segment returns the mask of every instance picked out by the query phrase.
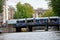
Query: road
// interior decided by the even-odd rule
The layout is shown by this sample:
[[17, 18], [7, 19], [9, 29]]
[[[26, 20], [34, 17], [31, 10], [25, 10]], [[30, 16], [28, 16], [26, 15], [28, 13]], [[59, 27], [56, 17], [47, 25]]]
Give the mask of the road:
[[44, 32], [25, 32], [13, 33], [5, 33], [0, 36], [0, 40], [60, 40], [60, 31], [56, 31], [46, 32], [42, 31]]

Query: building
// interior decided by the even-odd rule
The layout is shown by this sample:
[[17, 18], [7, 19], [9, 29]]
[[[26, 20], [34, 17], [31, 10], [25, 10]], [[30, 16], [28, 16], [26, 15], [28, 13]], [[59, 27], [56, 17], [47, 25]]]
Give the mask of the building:
[[5, 1], [3, 7], [3, 11], [4, 12], [0, 13], [0, 32], [8, 32], [8, 27], [6, 27], [6, 21], [10, 19], [13, 19], [13, 15], [15, 11], [16, 10], [12, 7], [8, 5], [7, 4], [6, 0]]
[[13, 16], [15, 12], [15, 8], [11, 6], [9, 6], [8, 11], [8, 18], [9, 20], [14, 18], [13, 17]]
[[8, 20], [8, 9], [7, 0], [4, 1], [3, 10], [3, 14], [2, 12], [3, 16], [3, 24], [7, 22], [5, 21]]
[[7, 20], [12, 19], [13, 19], [13, 15], [15, 11], [14, 7], [8, 5], [7, 2], [8, 1], [5, 1], [3, 7], [3, 11], [4, 9], [3, 14], [3, 24], [6, 23]]
[[36, 14], [35, 13], [35, 17], [38, 17], [36, 18], [41, 17], [41, 15], [48, 9], [39, 8], [34, 10]]

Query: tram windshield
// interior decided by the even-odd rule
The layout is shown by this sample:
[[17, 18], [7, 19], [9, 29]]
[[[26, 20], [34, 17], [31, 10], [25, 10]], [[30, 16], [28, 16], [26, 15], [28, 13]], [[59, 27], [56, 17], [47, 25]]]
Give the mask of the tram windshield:
[[52, 18], [51, 17], [50, 22], [57, 22], [60, 21], [56, 18]]

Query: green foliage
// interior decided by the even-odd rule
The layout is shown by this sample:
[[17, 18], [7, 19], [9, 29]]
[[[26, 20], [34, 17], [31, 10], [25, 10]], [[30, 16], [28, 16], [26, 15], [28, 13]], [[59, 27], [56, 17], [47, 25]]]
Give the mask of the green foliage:
[[45, 12], [44, 13], [42, 16], [43, 17], [48, 17], [55, 16], [55, 15], [52, 9], [50, 9]]
[[14, 15], [15, 20], [16, 19], [23, 18], [31, 18], [33, 13], [34, 13], [33, 7], [29, 4], [28, 3], [22, 4], [19, 2], [16, 6], [17, 10]]
[[50, 2], [49, 3], [53, 10], [56, 15], [56, 16], [60, 16], [60, 0], [49, 0]]
[[3, 11], [3, 8], [4, 0], [0, 0], [0, 13], [4, 12]]

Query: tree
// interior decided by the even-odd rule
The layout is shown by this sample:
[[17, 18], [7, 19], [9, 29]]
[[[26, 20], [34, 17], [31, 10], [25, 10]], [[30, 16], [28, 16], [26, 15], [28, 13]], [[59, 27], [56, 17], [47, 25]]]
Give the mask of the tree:
[[31, 18], [33, 13], [34, 13], [33, 7], [29, 4], [28, 3], [22, 4], [19, 2], [19, 4], [18, 2], [16, 6], [17, 10], [14, 15], [15, 20], [16, 19], [23, 18]]
[[55, 15], [52, 9], [50, 9], [45, 12], [44, 13], [42, 16], [43, 17], [48, 17], [55, 16]]
[[4, 12], [3, 11], [3, 8], [4, 0], [0, 0], [0, 13]]
[[60, 0], [49, 0], [50, 2], [49, 3], [53, 10], [53, 12], [57, 15], [55, 16], [60, 16]]

